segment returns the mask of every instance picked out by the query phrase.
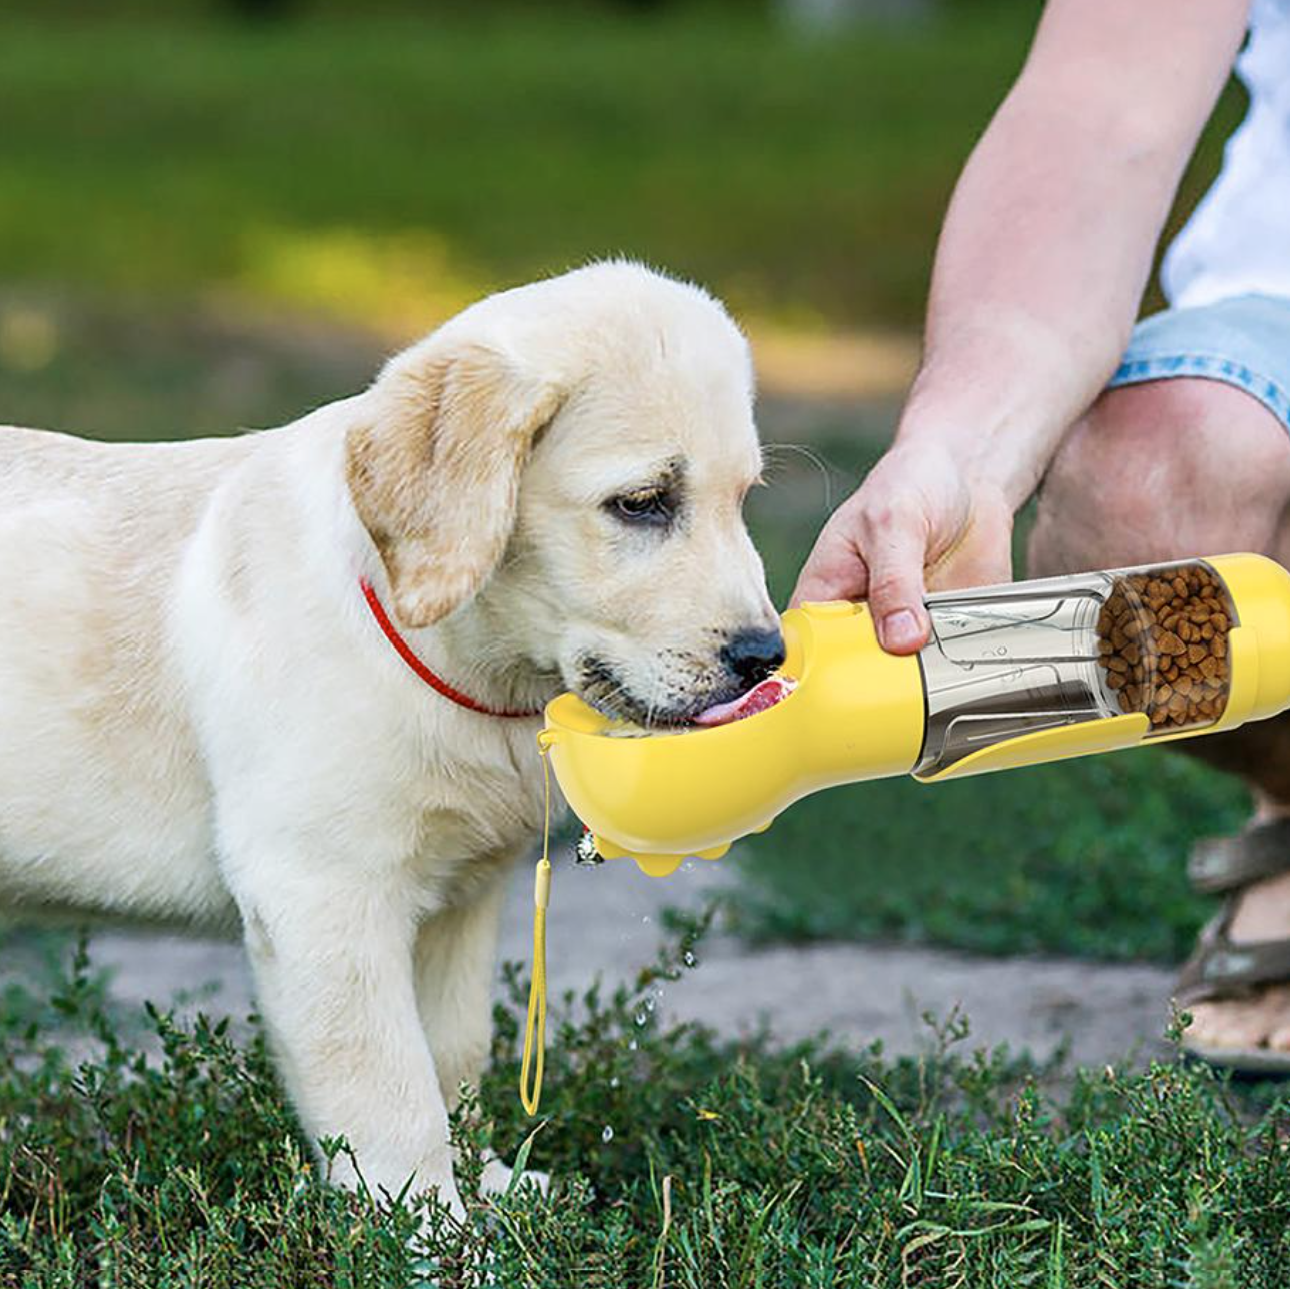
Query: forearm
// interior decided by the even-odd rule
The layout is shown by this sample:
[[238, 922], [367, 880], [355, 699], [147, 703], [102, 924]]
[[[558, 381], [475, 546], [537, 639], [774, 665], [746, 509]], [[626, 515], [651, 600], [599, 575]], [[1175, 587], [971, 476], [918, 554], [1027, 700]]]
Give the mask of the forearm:
[[1031, 491], [1062, 433], [1099, 392], [1123, 350], [1149, 270], [1156, 236], [1167, 210], [1177, 174], [1157, 159], [1146, 165], [1118, 140], [1107, 150], [1079, 122], [1038, 119], [1021, 86], [1019, 95], [1006, 104], [964, 172], [944, 227], [929, 301], [924, 362], [903, 419], [901, 437], [952, 435], [960, 451], [991, 465], [1010, 498], [1018, 505]]
[[[1031, 493], [1065, 430], [1095, 398], [1119, 360], [1149, 274], [1154, 246], [1188, 155], [1219, 90], [1241, 29], [1240, 5], [1214, 3], [1208, 30], [1184, 68], [1150, 66], [1136, 86], [1090, 93], [1087, 59], [1069, 57], [1068, 6], [1053, 0], [1026, 70], [987, 130], [960, 179], [941, 235], [929, 303], [924, 362], [902, 418], [900, 442], [948, 445], [972, 472], [986, 475], [1017, 507]], [[1139, 91], [1156, 109], [1135, 111]], [[1172, 83], [1181, 70], [1191, 79]]]

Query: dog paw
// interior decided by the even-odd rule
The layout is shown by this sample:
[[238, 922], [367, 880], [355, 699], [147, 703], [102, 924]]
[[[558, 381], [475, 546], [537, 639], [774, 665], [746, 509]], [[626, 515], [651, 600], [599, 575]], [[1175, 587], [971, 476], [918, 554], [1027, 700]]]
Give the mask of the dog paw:
[[[497, 1157], [490, 1157], [484, 1164], [479, 1187], [480, 1195], [485, 1197], [503, 1194], [510, 1188], [514, 1174], [513, 1168]], [[544, 1171], [526, 1170], [519, 1176], [518, 1183], [520, 1187], [532, 1182], [543, 1196], [547, 1196], [550, 1185], [550, 1175]]]

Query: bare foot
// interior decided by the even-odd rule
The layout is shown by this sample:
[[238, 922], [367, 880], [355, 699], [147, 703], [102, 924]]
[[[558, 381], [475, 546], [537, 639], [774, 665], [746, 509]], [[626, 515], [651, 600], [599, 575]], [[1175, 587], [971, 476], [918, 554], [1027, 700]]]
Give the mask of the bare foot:
[[[1256, 989], [1243, 998], [1199, 1003], [1189, 1006], [1194, 1022], [1185, 1034], [1189, 1043], [1199, 1048], [1221, 1050], [1245, 1050], [1262, 1048], [1290, 1053], [1290, 983], [1278, 983]], [[1234, 943], [1290, 938], [1290, 871], [1250, 885], [1240, 896], [1227, 932]], [[1262, 819], [1271, 818], [1273, 812], [1266, 809], [1259, 814]]]

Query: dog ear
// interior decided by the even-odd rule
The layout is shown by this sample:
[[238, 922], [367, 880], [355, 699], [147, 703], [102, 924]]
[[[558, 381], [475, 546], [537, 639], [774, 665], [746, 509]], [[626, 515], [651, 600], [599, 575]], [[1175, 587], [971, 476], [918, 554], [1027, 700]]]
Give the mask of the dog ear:
[[349, 431], [346, 444], [346, 478], [358, 514], [379, 551], [391, 585], [395, 612], [403, 624], [416, 629], [436, 622], [476, 593], [501, 559], [514, 524], [520, 477], [536, 435], [555, 416], [564, 394], [554, 385], [525, 375], [511, 358], [490, 346], [474, 342], [445, 348], [419, 347], [394, 360], [369, 392], [373, 415]]

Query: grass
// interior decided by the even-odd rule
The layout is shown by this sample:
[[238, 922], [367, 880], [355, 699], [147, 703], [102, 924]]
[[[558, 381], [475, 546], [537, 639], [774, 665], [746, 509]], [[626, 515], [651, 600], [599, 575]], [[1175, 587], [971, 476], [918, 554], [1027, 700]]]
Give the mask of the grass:
[[129, 1285], [1033, 1285], [1277, 1286], [1290, 1275], [1290, 1199], [1284, 1131], [1290, 1104], [1270, 1089], [1239, 1095], [1208, 1074], [1172, 1065], [1128, 1075], [1105, 1069], [1058, 1083], [1003, 1052], [963, 1052], [966, 1024], [954, 1017], [939, 1025], [937, 1051], [918, 1061], [833, 1052], [820, 1043], [781, 1050], [760, 1039], [736, 1046], [692, 1025], [666, 1030], [639, 1006], [659, 974], [675, 975], [677, 957], [667, 956], [630, 991], [565, 1000], [555, 1026], [544, 1113], [535, 1129], [516, 1100], [518, 978], [510, 1008], [500, 1008], [492, 1060], [478, 1096], [468, 1097], [455, 1127], [468, 1186], [487, 1143], [555, 1176], [548, 1198], [523, 1185], [495, 1201], [472, 1201], [464, 1229], [430, 1207], [427, 1229], [390, 1198], [327, 1189], [276, 1084], [258, 1028], [239, 1046], [223, 1021], [184, 1023], [154, 1011], [144, 1030], [104, 1008], [100, 984], [82, 954], [54, 988], [0, 1011], [0, 1286]]
[[1234, 831], [1247, 811], [1245, 793], [1234, 783], [1170, 753], [1139, 751], [931, 787], [900, 779], [844, 788], [791, 808], [769, 833], [749, 843], [734, 898], [735, 925], [751, 939], [891, 939], [923, 941], [991, 954], [1062, 953], [1101, 958], [1181, 961], [1213, 906], [1187, 885], [1183, 862], [1192, 843], [1201, 836]]
[[[844, 36], [814, 41], [771, 22], [754, 6], [672, 5], [653, 18], [547, 5], [496, 11], [325, 13], [269, 26], [211, 21], [200, 5], [132, 6], [115, 19], [84, 7], [21, 5], [3, 22], [0, 63], [0, 282], [65, 282], [120, 294], [237, 295], [416, 333], [484, 287], [566, 267], [597, 254], [629, 252], [714, 285], [743, 309], [807, 324], [910, 326], [918, 323], [937, 225], [959, 166], [1020, 64], [1036, 8], [1018, 0], [943, 5], [939, 18], [907, 26], [861, 26]], [[1240, 107], [1230, 95], [1183, 190], [1187, 208], [1216, 164], [1219, 140]]]

